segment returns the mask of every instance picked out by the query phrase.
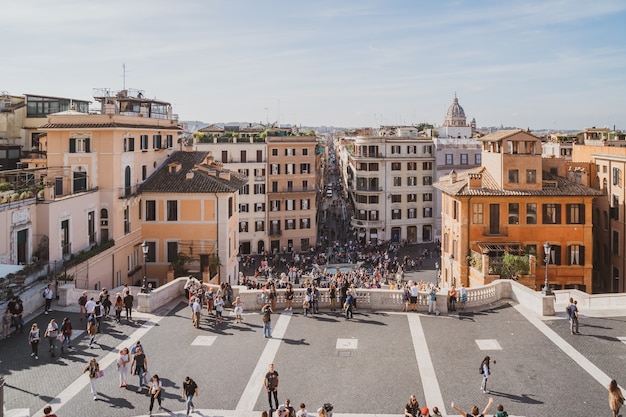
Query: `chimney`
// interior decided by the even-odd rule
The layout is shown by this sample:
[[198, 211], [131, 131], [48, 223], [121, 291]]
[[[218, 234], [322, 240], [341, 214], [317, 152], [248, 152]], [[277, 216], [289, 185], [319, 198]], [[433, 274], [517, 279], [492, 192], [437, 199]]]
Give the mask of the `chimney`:
[[478, 189], [482, 188], [482, 173], [471, 173], [468, 175], [469, 181], [468, 183], [469, 189]]
[[457, 174], [455, 170], [452, 170], [450, 173], [450, 183], [452, 184], [456, 182], [457, 180]]
[[193, 179], [194, 175], [194, 172], [192, 171], [190, 171], [186, 173], [186, 179], [189, 180]]

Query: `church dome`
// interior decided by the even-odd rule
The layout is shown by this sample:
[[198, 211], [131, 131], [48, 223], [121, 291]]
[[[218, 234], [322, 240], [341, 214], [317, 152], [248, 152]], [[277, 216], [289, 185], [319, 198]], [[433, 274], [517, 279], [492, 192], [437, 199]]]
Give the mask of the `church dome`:
[[466, 118], [465, 113], [463, 109], [459, 104], [458, 99], [455, 95], [452, 105], [448, 109], [445, 121], [444, 122], [444, 126], [459, 126], [463, 127], [467, 126]]

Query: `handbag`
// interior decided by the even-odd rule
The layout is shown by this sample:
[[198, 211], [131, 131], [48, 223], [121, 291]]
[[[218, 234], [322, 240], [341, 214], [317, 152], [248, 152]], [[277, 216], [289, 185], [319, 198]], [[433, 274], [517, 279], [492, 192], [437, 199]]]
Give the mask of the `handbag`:
[[97, 370], [95, 374], [95, 378], [102, 378], [104, 375], [104, 371], [100, 370]]
[[60, 342], [63, 342], [65, 338], [65, 336], [61, 333], [57, 335], [56, 340]]

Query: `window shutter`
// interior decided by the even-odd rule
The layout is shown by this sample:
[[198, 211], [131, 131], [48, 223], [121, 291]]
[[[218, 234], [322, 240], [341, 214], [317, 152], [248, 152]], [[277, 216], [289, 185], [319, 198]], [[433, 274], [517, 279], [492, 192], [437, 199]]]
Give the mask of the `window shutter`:
[[554, 255], [554, 264], [557, 265], [561, 265], [561, 247], [560, 245], [556, 245], [553, 247]]
[[585, 216], [585, 206], [584, 204], [580, 204], [580, 215], [579, 224], [584, 224], [586, 223]]
[[571, 224], [573, 219], [572, 220], [571, 212], [573, 205], [571, 204], [566, 204], [566, 224]]
[[74, 138], [70, 138], [69, 143], [69, 152], [72, 153], [76, 153], [76, 139]]
[[85, 141], [85, 152], [88, 153], [90, 152], [90, 138], [86, 138]]
[[557, 205], [556, 208], [556, 224], [561, 224], [561, 205]]
[[585, 247], [581, 245], [579, 248], [579, 265], [584, 266], [585, 264]]

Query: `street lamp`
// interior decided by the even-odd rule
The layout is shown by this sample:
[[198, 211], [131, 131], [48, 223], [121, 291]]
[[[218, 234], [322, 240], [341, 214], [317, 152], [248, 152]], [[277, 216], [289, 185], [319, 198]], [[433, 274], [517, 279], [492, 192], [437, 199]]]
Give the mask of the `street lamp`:
[[149, 246], [145, 240], [141, 245], [142, 253], [143, 251], [144, 265], [144, 272], [142, 285], [141, 292], [143, 293], [147, 293], [148, 291], [146, 273], [147, 275], [147, 258], [149, 250]]
[[548, 279], [548, 266], [550, 258], [551, 246], [547, 240], [543, 245], [545, 257], [545, 281], [542, 293], [547, 296], [549, 295], [553, 295], [552, 291], [550, 289]]

